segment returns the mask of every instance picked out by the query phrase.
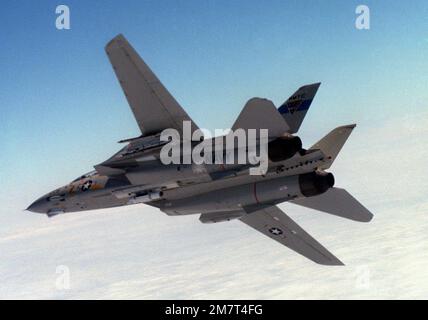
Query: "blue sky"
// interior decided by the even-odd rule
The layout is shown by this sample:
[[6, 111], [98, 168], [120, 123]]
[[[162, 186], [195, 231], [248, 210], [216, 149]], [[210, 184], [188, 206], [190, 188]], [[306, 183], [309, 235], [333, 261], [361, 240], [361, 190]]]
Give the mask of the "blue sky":
[[[230, 127], [246, 101], [254, 96], [269, 98], [279, 105], [301, 85], [319, 81], [323, 83], [300, 134], [311, 143], [320, 136], [319, 129], [324, 132], [337, 125], [356, 122], [360, 125], [374, 125], [385, 119], [419, 111], [424, 106], [419, 102], [428, 100], [428, 65], [426, 61], [428, 50], [428, 8], [425, 1], [402, 2], [380, 1], [365, 1], [371, 11], [371, 30], [361, 31], [354, 28], [358, 1], [99, 1], [66, 1], [71, 11], [71, 30], [58, 31], [55, 27], [55, 8], [59, 3], [55, 1], [2, 1], [0, 20], [3, 45], [0, 51], [1, 123], [1, 165], [4, 169], [0, 174], [11, 190], [16, 190], [16, 206], [23, 208], [35, 197], [67, 182], [106, 158], [120, 147], [115, 141], [138, 135], [138, 129], [103, 50], [105, 43], [118, 33], [124, 34], [200, 127], [211, 129]], [[24, 180], [26, 187], [24, 195], [18, 192]]]
[[[428, 258], [424, 256], [426, 239], [426, 175], [428, 75], [428, 2], [422, 1], [213, 1], [2, 1], [0, 9], [0, 31], [2, 42], [0, 53], [0, 180], [3, 188], [0, 197], [0, 245], [5, 247], [4, 281], [8, 280], [8, 296], [15, 296], [19, 282], [28, 294], [47, 291], [46, 297], [52, 297], [49, 285], [41, 288], [36, 275], [51, 279], [45, 274], [63, 260], [96, 282], [83, 266], [92, 262], [76, 252], [83, 246], [90, 253], [96, 243], [100, 260], [109, 262], [129, 251], [133, 253], [152, 240], [157, 252], [138, 257], [134, 270], [156, 270], [147, 280], [166, 292], [173, 298], [167, 286], [176, 283], [178, 295], [181, 291], [180, 282], [156, 283], [157, 258], [166, 266], [165, 277], [171, 276], [169, 253], [165, 249], [187, 236], [187, 249], [175, 252], [193, 252], [193, 247], [206, 233], [195, 217], [173, 220], [148, 207], [120, 209], [126, 220], [107, 214], [101, 217], [94, 213], [60, 217], [52, 223], [42, 217], [22, 212], [34, 199], [88, 171], [120, 148], [116, 141], [139, 135], [138, 128], [104, 52], [104, 45], [118, 33], [123, 33], [199, 126], [210, 129], [230, 127], [247, 100], [255, 96], [269, 98], [278, 106], [301, 85], [321, 81], [321, 87], [299, 133], [306, 147], [338, 125], [356, 122], [358, 126], [335, 168], [338, 185], [350, 187], [359, 199], [375, 212], [376, 220], [368, 226], [349, 225], [325, 216], [304, 221], [329, 245], [355, 266], [366, 261], [374, 271], [380, 289], [389, 290], [387, 296], [398, 297], [404, 292], [423, 297], [428, 287], [428, 278], [413, 278], [425, 271]], [[360, 292], [349, 293], [349, 269], [333, 274], [333, 281], [341, 280], [333, 291], [329, 276], [291, 254], [297, 267], [290, 273], [281, 248], [273, 247], [267, 259], [252, 256], [254, 249], [248, 244], [246, 252], [241, 254], [249, 266], [258, 265], [261, 271], [269, 267], [272, 260], [276, 261], [274, 273], [289, 281], [281, 291], [264, 292], [266, 279], [262, 277], [248, 289], [249, 297], [296, 297], [290, 287], [295, 286], [301, 297], [315, 290], [300, 292], [302, 279], [314, 280], [323, 291], [314, 297], [325, 297], [334, 292], [346, 297], [360, 296]], [[194, 263], [205, 267], [207, 246], [219, 251], [218, 230], [210, 229], [211, 242], [205, 240], [194, 252]], [[362, 31], [355, 29], [355, 7], [360, 4], [367, 4], [371, 11], [371, 30]], [[55, 28], [55, 7], [66, 3], [71, 9], [71, 30], [60, 31]], [[218, 272], [242, 275], [242, 283], [232, 288], [243, 288], [251, 273], [238, 274], [233, 262], [212, 269], [213, 284], [222, 285], [217, 279]], [[242, 238], [238, 226], [233, 224], [224, 228], [224, 239], [234, 238], [241, 248]], [[109, 227], [111, 240], [119, 240], [121, 251], [102, 242]], [[120, 284], [121, 278], [101, 277], [108, 287]], [[147, 286], [135, 276], [136, 296]], [[24, 266], [35, 271], [34, 261], [44, 261], [35, 274], [23, 271]], [[168, 231], [166, 247], [162, 247], [160, 228]], [[338, 229], [338, 240], [326, 237], [333, 227]], [[52, 248], [53, 238], [61, 243], [62, 253]], [[385, 296], [383, 290], [365, 295], [371, 297]], [[189, 279], [182, 283], [204, 283], [204, 273], [199, 282]], [[99, 265], [94, 265], [94, 274], [103, 272]], [[256, 244], [263, 251], [270, 242]], [[232, 257], [234, 250], [217, 254]], [[206, 297], [217, 298], [205, 287]], [[138, 219], [144, 210], [149, 220]], [[35, 287], [30, 290], [27, 283], [35, 280]], [[76, 233], [82, 240], [74, 247]], [[354, 242], [342, 247], [342, 239]], [[114, 277], [123, 273], [120, 264]], [[258, 235], [252, 236], [250, 243], [258, 241]], [[280, 280], [271, 275], [273, 285]], [[390, 260], [381, 259], [386, 251]], [[96, 297], [91, 290], [85, 297]], [[120, 220], [119, 228], [115, 229], [116, 219]], [[411, 269], [405, 261], [413, 261]], [[196, 293], [185, 297], [201, 297]], [[424, 284], [415, 289], [414, 283]], [[154, 297], [150, 290], [146, 297]], [[180, 265], [187, 261], [185, 255]]]
[[[199, 125], [210, 129], [230, 127], [246, 101], [253, 96], [270, 98], [278, 105], [301, 85], [319, 81], [323, 83], [310, 112], [302, 127], [302, 136], [307, 145], [335, 125], [355, 122], [362, 126], [374, 126], [389, 118], [422, 111], [424, 102], [428, 99], [428, 65], [426, 61], [428, 50], [428, 8], [425, 1], [402, 2], [376, 1], [365, 2], [371, 10], [371, 29], [363, 32], [355, 28], [355, 9], [359, 1], [271, 1], [267, 3], [256, 1], [109, 1], [67, 1], [71, 11], [71, 30], [60, 31], [55, 28], [55, 1], [3, 1], [0, 16], [3, 45], [0, 54], [2, 74], [0, 79], [1, 101], [2, 163], [2, 178], [18, 198], [13, 203], [23, 209], [33, 198], [67, 182], [106, 158], [120, 147], [115, 141], [138, 135], [138, 129], [103, 50], [105, 43], [118, 33], [123, 33]], [[24, 180], [27, 188], [23, 195], [19, 191]]]

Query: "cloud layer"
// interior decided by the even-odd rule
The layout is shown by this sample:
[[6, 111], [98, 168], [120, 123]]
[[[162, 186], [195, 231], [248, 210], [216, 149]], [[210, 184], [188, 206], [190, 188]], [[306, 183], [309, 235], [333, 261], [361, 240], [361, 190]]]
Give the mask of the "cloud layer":
[[[288, 204], [280, 205], [296, 221], [344, 262], [345, 267], [328, 267], [316, 265], [237, 221], [212, 225], [201, 225], [196, 216], [169, 217], [154, 209], [143, 205], [65, 215], [52, 219], [40, 217], [26, 227], [18, 227], [3, 233], [0, 237], [0, 298], [117, 299], [121, 298], [140, 299], [279, 299], [288, 298], [293, 299], [428, 298], [428, 207], [425, 162], [428, 157], [428, 114], [420, 114], [413, 117], [391, 120], [377, 128], [357, 128], [332, 168], [338, 185], [346, 188], [375, 214], [374, 220], [367, 224], [360, 224]], [[56, 289], [56, 268], [61, 264], [70, 269], [70, 290]]]

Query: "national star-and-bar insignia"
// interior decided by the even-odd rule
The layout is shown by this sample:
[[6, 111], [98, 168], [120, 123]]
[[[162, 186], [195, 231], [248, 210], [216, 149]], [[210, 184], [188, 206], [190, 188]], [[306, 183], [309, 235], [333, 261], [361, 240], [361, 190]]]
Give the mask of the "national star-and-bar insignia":
[[86, 181], [82, 186], [81, 189], [83, 192], [89, 190], [92, 184], [92, 180], [90, 180]]
[[279, 235], [283, 234], [283, 232], [280, 228], [274, 227], [273, 227], [269, 229], [269, 232], [274, 235]]

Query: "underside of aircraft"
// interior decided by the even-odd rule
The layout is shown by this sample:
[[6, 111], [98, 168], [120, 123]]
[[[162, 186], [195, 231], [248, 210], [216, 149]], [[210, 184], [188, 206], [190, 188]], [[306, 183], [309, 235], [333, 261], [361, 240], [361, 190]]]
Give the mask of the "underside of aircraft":
[[[188, 122], [191, 134], [199, 128], [122, 35], [118, 35], [107, 44], [105, 50], [141, 132], [138, 137], [121, 140], [125, 147], [105, 161], [94, 166], [95, 171], [88, 173], [40, 198], [31, 205], [28, 210], [53, 216], [64, 213], [144, 203], [157, 208], [169, 215], [199, 214], [201, 223], [214, 223], [236, 219], [315, 262], [324, 265], [342, 265], [343, 263], [306, 232], [276, 205], [286, 201], [296, 205], [320, 211], [359, 222], [368, 222], [374, 216], [345, 189], [334, 187], [334, 175], [326, 171], [332, 165], [354, 128], [354, 124], [342, 126], [333, 130], [307, 150], [303, 149], [301, 139], [296, 135], [320, 85], [316, 83], [302, 86], [278, 108], [269, 100], [260, 98], [249, 99], [232, 127], [232, 131], [268, 130], [267, 145], [268, 165], [265, 173], [258, 175], [250, 175], [251, 165], [238, 163], [218, 164], [163, 164], [160, 158], [161, 150], [167, 142], [161, 139], [161, 134], [164, 130], [173, 129], [184, 135], [183, 123]], [[226, 137], [205, 138], [203, 143], [214, 144]]]

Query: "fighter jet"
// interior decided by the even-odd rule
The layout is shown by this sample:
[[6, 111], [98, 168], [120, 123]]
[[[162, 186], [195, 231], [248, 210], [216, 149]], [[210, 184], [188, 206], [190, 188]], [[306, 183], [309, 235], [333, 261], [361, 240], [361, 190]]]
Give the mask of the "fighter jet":
[[[249, 174], [252, 164], [164, 164], [161, 160], [161, 152], [166, 143], [160, 136], [165, 129], [173, 129], [183, 134], [183, 122], [190, 122], [190, 129], [193, 133], [198, 127], [127, 41], [123, 35], [118, 35], [106, 45], [105, 50], [141, 132], [140, 136], [119, 141], [125, 145], [122, 149], [104, 162], [94, 166], [95, 170], [80, 176], [68, 184], [41, 197], [28, 207], [29, 211], [46, 214], [49, 218], [58, 214], [137, 204], [148, 204], [171, 216], [197, 214], [201, 223], [214, 223], [236, 219], [315, 262], [324, 265], [344, 265], [341, 261], [307, 233], [276, 205], [286, 202], [356, 221], [367, 222], [374, 216], [345, 189], [334, 187], [334, 175], [326, 171], [333, 163], [356, 124], [347, 125], [336, 128], [308, 149], [303, 149], [301, 139], [296, 135], [321, 83], [302, 86], [278, 108], [268, 99], [254, 98], [247, 102], [233, 126], [232, 131], [238, 129], [245, 131], [260, 129], [268, 129], [267, 152], [268, 157], [267, 170], [262, 174], [257, 175]], [[203, 139], [205, 143], [215, 143], [217, 137]]]

